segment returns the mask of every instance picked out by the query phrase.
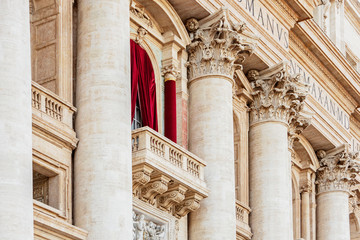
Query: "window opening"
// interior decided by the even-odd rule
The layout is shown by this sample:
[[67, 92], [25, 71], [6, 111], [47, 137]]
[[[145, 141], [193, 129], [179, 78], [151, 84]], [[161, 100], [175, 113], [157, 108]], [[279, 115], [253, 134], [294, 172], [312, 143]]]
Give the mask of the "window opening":
[[140, 103], [139, 98], [137, 95], [135, 110], [135, 112], [131, 127], [131, 130], [138, 129], [136, 128], [141, 128], [143, 126], [142, 121], [140, 107]]

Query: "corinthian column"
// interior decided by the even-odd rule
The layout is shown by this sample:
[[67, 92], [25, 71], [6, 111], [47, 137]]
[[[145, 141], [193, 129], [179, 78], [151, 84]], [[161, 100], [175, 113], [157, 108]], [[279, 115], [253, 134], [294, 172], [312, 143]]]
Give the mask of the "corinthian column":
[[194, 240], [204, 239], [211, 240], [221, 239], [236, 240], [235, 192], [234, 179], [233, 121], [232, 98], [233, 76], [234, 71], [254, 48], [255, 38], [245, 32], [242, 25], [233, 25], [228, 19], [228, 14], [225, 9], [198, 22], [192, 18], [187, 24], [193, 42], [188, 46], [189, 58], [189, 92], [190, 96], [189, 109], [189, 142], [190, 150], [208, 162], [205, 174], [205, 179], [211, 192], [201, 205], [200, 209], [190, 215], [190, 222], [189, 239]]
[[0, 239], [5, 240], [28, 240], [33, 239], [33, 210], [32, 187], [32, 129], [31, 100], [30, 35], [29, 8], [29, 1], [23, 0], [0, 0], [0, 7], [1, 11], [0, 18], [0, 147]]
[[359, 166], [355, 161], [356, 155], [349, 152], [346, 145], [326, 153], [323, 151], [319, 151], [317, 155], [320, 159], [320, 167], [317, 172], [317, 178], [316, 182], [317, 186], [317, 240], [350, 240], [349, 206], [349, 195], [350, 187], [356, 183], [358, 183], [356, 177], [359, 171]]
[[252, 239], [256, 240], [271, 239], [292, 239], [292, 226], [291, 171], [291, 160], [289, 159], [288, 144], [288, 135], [290, 132], [289, 141], [291, 144], [293, 140], [293, 134], [297, 133], [305, 127], [300, 114], [307, 92], [306, 86], [299, 77], [293, 77], [289, 75], [287, 64], [281, 63], [272, 68], [259, 72], [251, 70], [248, 74], [248, 78], [253, 88], [253, 97], [254, 101], [251, 103], [249, 140], [250, 154], [250, 205], [252, 210], [251, 217], [251, 226], [254, 234]]
[[132, 239], [132, 170], [131, 148], [130, 79], [129, 1], [109, 0], [104, 1], [94, 0], [79, 0], [78, 54], [76, 100], [78, 111], [76, 121], [76, 132], [80, 141], [75, 156], [75, 187], [75, 205], [74, 210], [75, 224], [89, 232], [88, 239], [93, 240], [104, 239], [108, 240], [123, 239]]

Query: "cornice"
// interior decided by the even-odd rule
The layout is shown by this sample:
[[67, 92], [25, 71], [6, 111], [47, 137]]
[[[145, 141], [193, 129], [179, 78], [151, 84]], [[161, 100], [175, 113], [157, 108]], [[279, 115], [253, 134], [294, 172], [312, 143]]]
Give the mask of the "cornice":
[[360, 3], [353, 0], [347, 0], [349, 1], [345, 1], [345, 16], [348, 20], [353, 26], [355, 31], [357, 31], [359, 35], [360, 33]]
[[272, 14], [283, 24], [288, 27], [287, 28], [287, 29], [291, 29], [298, 21], [298, 14], [291, 8], [282, 0], [267, 1], [263, 0], [259, 0], [268, 10], [272, 9]]
[[[353, 111], [356, 106], [360, 104], [360, 76], [347, 61], [344, 56], [340, 51], [313, 20], [309, 20], [301, 23], [297, 24], [290, 36], [293, 34], [297, 36], [302, 41], [294, 39], [292, 42], [299, 46], [302, 51], [313, 61], [314, 61], [319, 68], [339, 89], [343, 93], [343, 97], [348, 99], [353, 106], [346, 106]], [[306, 42], [306, 48], [303, 42]]]
[[[290, 51], [293, 57], [297, 56], [302, 60], [308, 62], [313, 67], [308, 67], [309, 71], [308, 72], [314, 77], [315, 77], [314, 73], [315, 69], [319, 70], [321, 77], [317, 76], [318, 79], [320, 79], [324, 76], [331, 81], [331, 83], [335, 85], [335, 89], [339, 91], [345, 97], [342, 99], [343, 102], [341, 106], [346, 109], [350, 115], [353, 110], [353, 106], [357, 105], [354, 99], [349, 98], [348, 93], [344, 88], [324, 66], [322, 62], [311, 52], [309, 50], [301, 40], [292, 32], [290, 35]], [[327, 84], [320, 84], [327, 92], [331, 92], [331, 87]], [[308, 59], [304, 59], [301, 55], [305, 55]], [[329, 94], [334, 97], [339, 94]], [[344, 98], [348, 101], [344, 102]], [[301, 54], [298, 54], [300, 50]], [[337, 99], [338, 103], [340, 99]]]

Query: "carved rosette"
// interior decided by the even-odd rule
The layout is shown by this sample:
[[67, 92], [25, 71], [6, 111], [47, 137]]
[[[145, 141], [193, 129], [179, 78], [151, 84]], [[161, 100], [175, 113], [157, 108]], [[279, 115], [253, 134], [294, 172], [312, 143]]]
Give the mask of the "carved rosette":
[[316, 181], [318, 193], [321, 193], [331, 191], [336, 191], [340, 190], [345, 191], [350, 191], [350, 187], [358, 183], [359, 183], [357, 176], [359, 172], [359, 165], [355, 160], [358, 156], [358, 154], [352, 153], [346, 149], [337, 153], [324, 156], [326, 154], [322, 154], [323, 158], [320, 159], [320, 167], [317, 171], [317, 179]]
[[222, 75], [233, 79], [234, 70], [242, 68], [242, 64], [247, 56], [251, 54], [255, 49], [258, 38], [246, 30], [245, 24], [241, 22], [237, 24], [232, 23], [229, 19], [228, 11], [223, 9], [218, 12], [198, 22], [193, 18], [188, 20], [186, 25], [189, 32], [192, 43], [188, 45], [187, 49], [189, 54], [189, 59], [187, 64], [189, 79], [190, 80], [207, 75]]
[[308, 93], [308, 86], [304, 83], [299, 75], [293, 76], [289, 75], [289, 64], [283, 62], [271, 68], [259, 72], [255, 70], [250, 70], [248, 73], [248, 78], [253, 89], [252, 95], [253, 97], [253, 101], [250, 105], [250, 123], [253, 124], [265, 121], [279, 121], [283, 122], [289, 126], [289, 132], [291, 135], [300, 133], [309, 124], [309, 120], [301, 114], [304, 106], [304, 102]]

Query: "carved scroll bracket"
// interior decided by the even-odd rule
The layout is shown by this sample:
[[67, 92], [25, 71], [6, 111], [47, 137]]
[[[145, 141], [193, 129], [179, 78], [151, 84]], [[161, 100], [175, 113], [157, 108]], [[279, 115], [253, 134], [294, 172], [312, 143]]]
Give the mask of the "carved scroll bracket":
[[202, 196], [196, 193], [191, 193], [186, 196], [184, 201], [179, 204], [175, 206], [175, 216], [179, 217], [180, 218], [186, 216], [189, 212], [197, 210], [200, 206], [200, 202], [203, 198]]
[[141, 197], [143, 200], [148, 202], [153, 205], [155, 204], [155, 198], [157, 195], [165, 193], [168, 189], [168, 185], [171, 179], [168, 177], [164, 175], [160, 175], [160, 176], [155, 177], [147, 184], [141, 189]]

